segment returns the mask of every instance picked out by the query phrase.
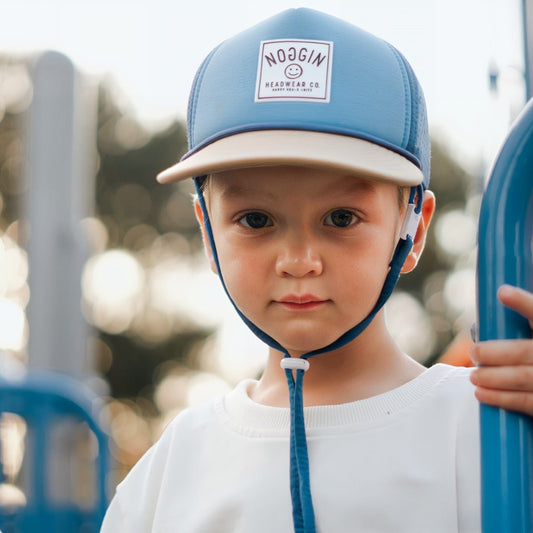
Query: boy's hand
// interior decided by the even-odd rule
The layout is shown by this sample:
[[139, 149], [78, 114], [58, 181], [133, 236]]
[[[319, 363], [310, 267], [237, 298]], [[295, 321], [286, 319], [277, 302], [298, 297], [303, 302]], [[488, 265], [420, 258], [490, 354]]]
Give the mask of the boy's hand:
[[[474, 345], [471, 352], [472, 361], [481, 367], [472, 371], [471, 380], [476, 387], [476, 396], [480, 402], [510, 410], [516, 411], [533, 416], [533, 339], [512, 339], [510, 340], [495, 340], [480, 342]], [[533, 328], [533, 294], [523, 290], [505, 284], [498, 290], [498, 298], [503, 304], [524, 316], [529, 322], [531, 328]]]

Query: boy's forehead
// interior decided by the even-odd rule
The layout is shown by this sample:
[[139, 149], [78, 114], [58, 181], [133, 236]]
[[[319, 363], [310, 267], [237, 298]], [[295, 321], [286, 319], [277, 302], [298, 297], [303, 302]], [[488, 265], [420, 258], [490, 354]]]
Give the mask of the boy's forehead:
[[300, 166], [265, 166], [232, 170], [211, 174], [210, 180], [214, 189], [223, 195], [228, 197], [245, 195], [260, 191], [263, 195], [274, 197], [276, 191], [283, 191], [293, 188], [312, 188], [321, 190], [325, 194], [341, 194], [355, 192], [371, 191], [382, 187], [386, 188], [391, 187], [396, 188], [395, 184], [370, 179], [354, 174], [327, 169], [315, 168]]

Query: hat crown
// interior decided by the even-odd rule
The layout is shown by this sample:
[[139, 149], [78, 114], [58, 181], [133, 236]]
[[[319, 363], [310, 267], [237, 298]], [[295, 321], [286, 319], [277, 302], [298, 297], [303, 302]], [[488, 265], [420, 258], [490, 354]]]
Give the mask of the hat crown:
[[192, 153], [214, 141], [235, 133], [271, 129], [297, 129], [347, 135], [370, 141], [401, 154], [421, 168], [426, 186], [429, 180], [429, 142], [426, 109], [422, 90], [408, 62], [392, 45], [338, 18], [305, 8], [284, 11], [223, 42], [208, 55], [197, 72], [190, 95], [188, 114], [189, 147]]

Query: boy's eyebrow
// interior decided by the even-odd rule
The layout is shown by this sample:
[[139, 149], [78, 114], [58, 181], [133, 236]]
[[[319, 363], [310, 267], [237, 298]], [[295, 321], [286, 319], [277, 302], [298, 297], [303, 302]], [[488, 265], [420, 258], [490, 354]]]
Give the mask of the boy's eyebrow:
[[340, 191], [347, 192], [371, 192], [375, 190], [376, 186], [376, 181], [357, 177], [350, 175], [343, 175], [338, 179], [334, 182], [333, 186], [337, 186]]
[[231, 198], [247, 196], [262, 197], [266, 199], [273, 200], [275, 199], [275, 195], [267, 190], [260, 190], [239, 185], [235, 184], [230, 184], [232, 185], [223, 186], [222, 193], [222, 197], [227, 198]]

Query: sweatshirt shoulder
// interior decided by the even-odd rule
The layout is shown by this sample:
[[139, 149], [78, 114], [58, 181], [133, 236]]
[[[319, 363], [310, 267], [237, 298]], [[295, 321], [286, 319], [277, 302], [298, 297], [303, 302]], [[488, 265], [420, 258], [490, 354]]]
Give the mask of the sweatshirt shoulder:
[[435, 373], [438, 376], [437, 385], [447, 389], [450, 389], [458, 391], [468, 392], [473, 390], [473, 386], [470, 380], [470, 376], [473, 369], [471, 368], [454, 366], [441, 363], [437, 363], [427, 371]]
[[213, 400], [186, 409], [172, 419], [153, 446], [146, 452], [118, 486], [105, 518], [103, 531], [111, 533], [125, 532], [132, 533], [149, 531], [159, 504], [160, 496], [169, 480], [169, 472], [179, 472], [185, 469], [193, 451], [201, 442], [206, 428], [211, 425], [215, 415], [214, 403], [218, 400]]

